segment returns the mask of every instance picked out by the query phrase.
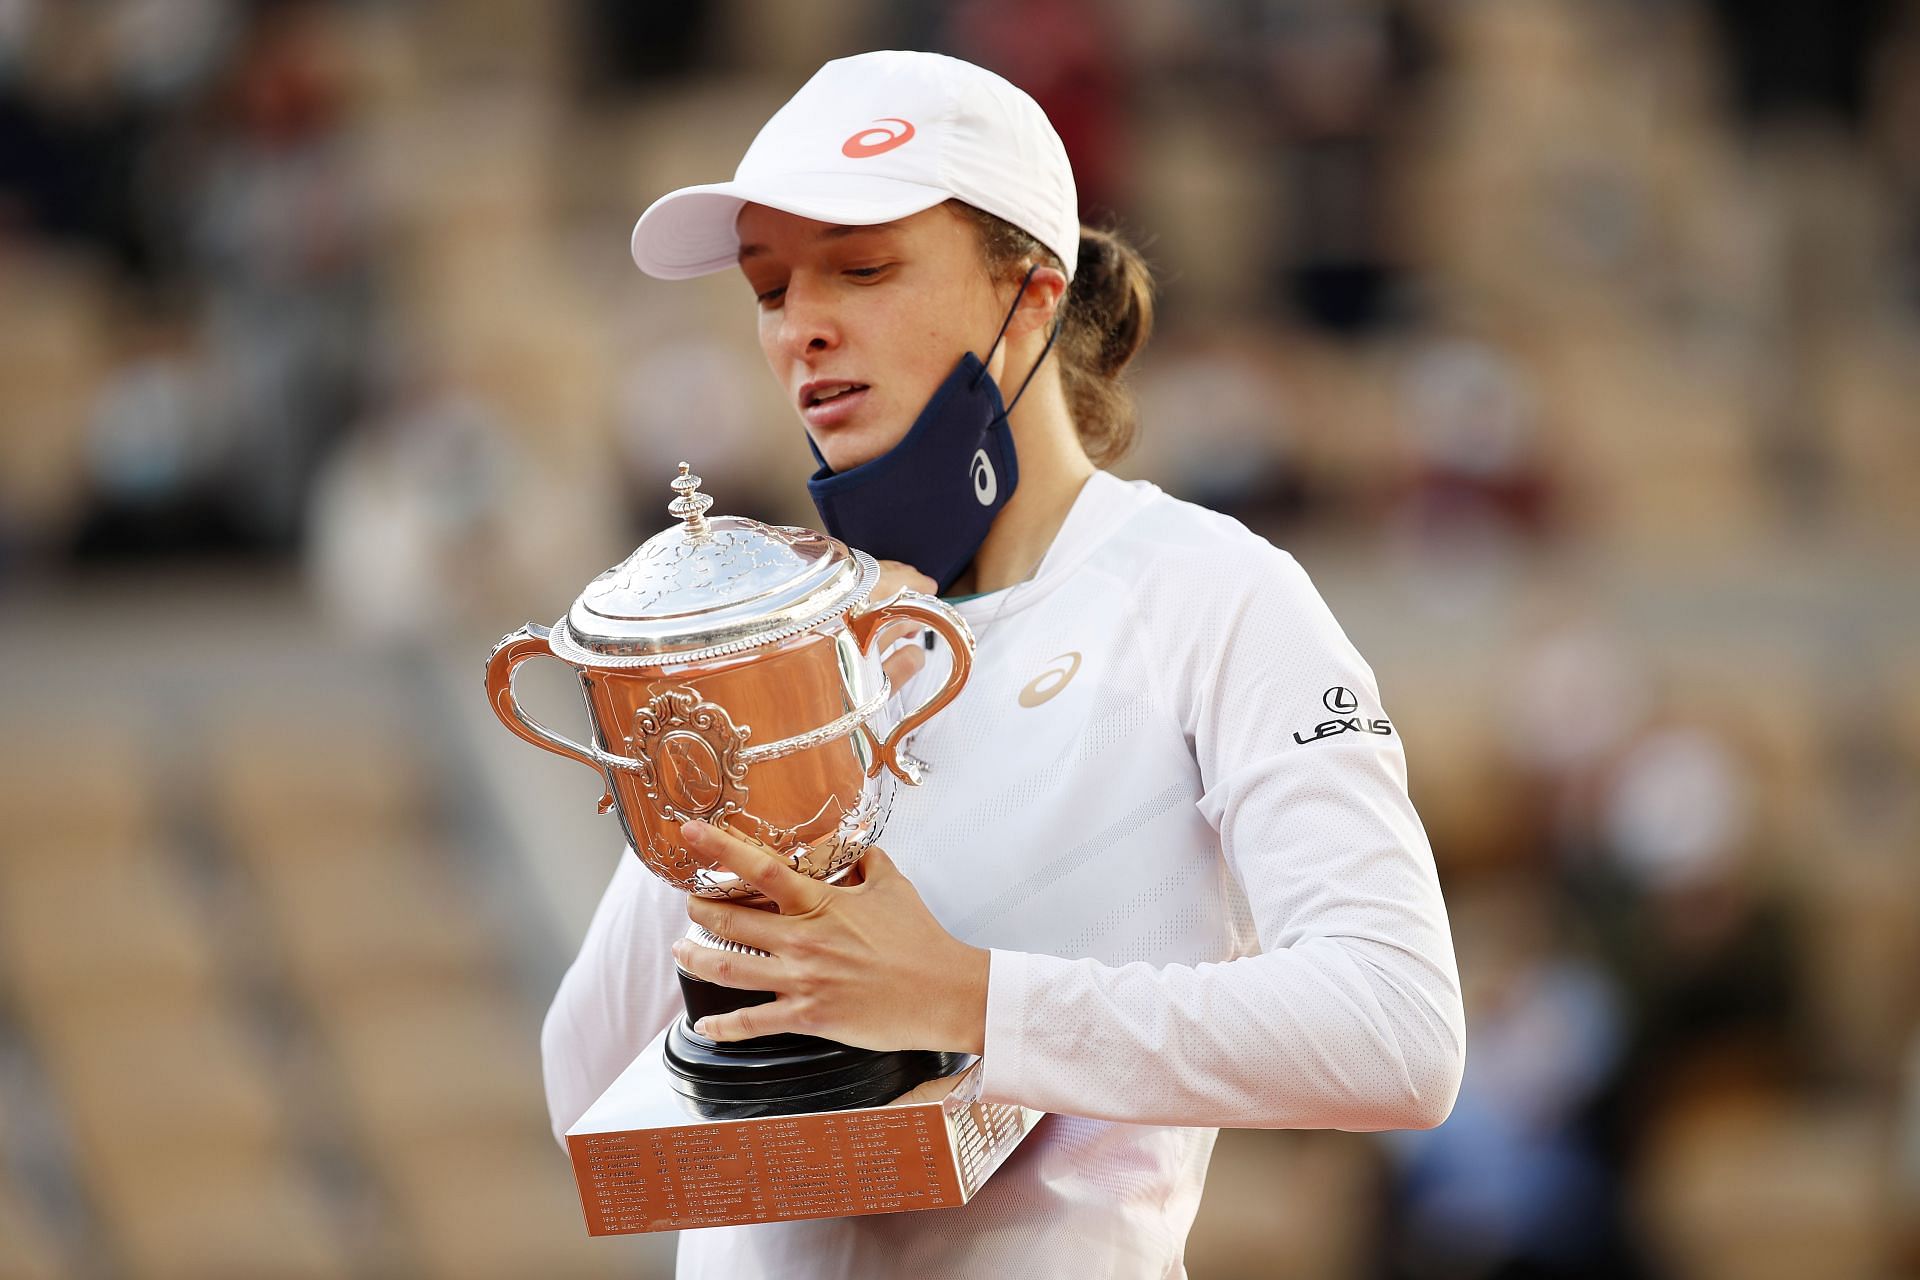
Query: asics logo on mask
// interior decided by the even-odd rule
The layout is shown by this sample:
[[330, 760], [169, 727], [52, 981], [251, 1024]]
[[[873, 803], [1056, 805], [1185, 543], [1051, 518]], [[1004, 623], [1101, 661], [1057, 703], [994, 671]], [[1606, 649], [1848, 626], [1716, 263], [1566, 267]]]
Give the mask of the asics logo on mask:
[[971, 467], [974, 494], [981, 506], [991, 506], [997, 495], [997, 478], [985, 450], [981, 449], [974, 454]]

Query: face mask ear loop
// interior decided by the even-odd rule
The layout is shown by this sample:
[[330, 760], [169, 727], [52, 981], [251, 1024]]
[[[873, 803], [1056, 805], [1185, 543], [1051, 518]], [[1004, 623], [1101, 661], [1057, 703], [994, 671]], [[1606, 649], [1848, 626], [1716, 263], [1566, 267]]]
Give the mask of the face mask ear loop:
[[1065, 324], [1063, 316], [1053, 327], [1043, 349], [1017, 390], [1012, 400], [1006, 405], [998, 419], [1004, 419], [1010, 415], [1046, 357]]
[[1023, 298], [1028, 285], [1039, 264], [1030, 266], [993, 342], [986, 355], [981, 361], [982, 373], [976, 376], [972, 385], [977, 386], [979, 377], [984, 376], [985, 370], [1001, 342], [1007, 329]]

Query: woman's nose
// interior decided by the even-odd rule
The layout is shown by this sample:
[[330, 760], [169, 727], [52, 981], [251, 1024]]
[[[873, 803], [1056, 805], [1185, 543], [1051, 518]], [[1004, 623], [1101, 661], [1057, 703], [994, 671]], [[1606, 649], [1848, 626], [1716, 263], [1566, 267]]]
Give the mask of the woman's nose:
[[839, 341], [837, 322], [828, 301], [819, 288], [798, 278], [789, 281], [782, 299], [782, 345], [794, 356], [815, 355], [837, 346]]

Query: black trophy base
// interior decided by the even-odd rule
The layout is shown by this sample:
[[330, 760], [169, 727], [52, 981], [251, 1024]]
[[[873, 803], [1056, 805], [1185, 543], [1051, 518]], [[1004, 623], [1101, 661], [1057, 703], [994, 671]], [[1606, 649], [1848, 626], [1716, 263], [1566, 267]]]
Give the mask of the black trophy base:
[[800, 1034], [779, 1034], [732, 1042], [715, 1042], [691, 1030], [691, 1020], [772, 1000], [772, 993], [724, 988], [678, 972], [690, 1017], [676, 1020], [665, 1038], [665, 1063], [675, 1088], [703, 1117], [737, 1118], [849, 1109], [884, 1105], [921, 1084], [957, 1072], [966, 1062], [966, 1055], [926, 1051], [874, 1051]]

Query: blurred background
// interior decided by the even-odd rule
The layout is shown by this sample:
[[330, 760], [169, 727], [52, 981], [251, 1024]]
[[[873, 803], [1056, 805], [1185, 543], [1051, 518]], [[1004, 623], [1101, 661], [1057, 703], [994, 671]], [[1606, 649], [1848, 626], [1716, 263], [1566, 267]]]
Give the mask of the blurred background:
[[[1038, 97], [1069, 144], [1089, 220], [1116, 222], [1143, 243], [1162, 280], [1161, 328], [1137, 367], [1144, 446], [1117, 469], [1241, 517], [1301, 559], [1379, 676], [1444, 876], [1468, 999], [1470, 1068], [1453, 1118], [1432, 1133], [1224, 1133], [1189, 1254], [1194, 1277], [1892, 1277], [1920, 1270], [1920, 9], [1894, 0], [845, 0], [0, 1], [0, 1278], [669, 1275], [672, 1238], [586, 1240], [566, 1163], [545, 1129], [536, 1030], [620, 848], [589, 773], [510, 739], [486, 710], [479, 673], [490, 642], [525, 619], [551, 621], [588, 579], [666, 523], [667, 478], [688, 457], [723, 510], [809, 524], [804, 438], [759, 361], [742, 281], [650, 282], [626, 258], [632, 218], [667, 188], [726, 176], [760, 123], [826, 58], [873, 47], [940, 48], [997, 68]], [[579, 706], [565, 669], [535, 663], [528, 700], [568, 726]]]

